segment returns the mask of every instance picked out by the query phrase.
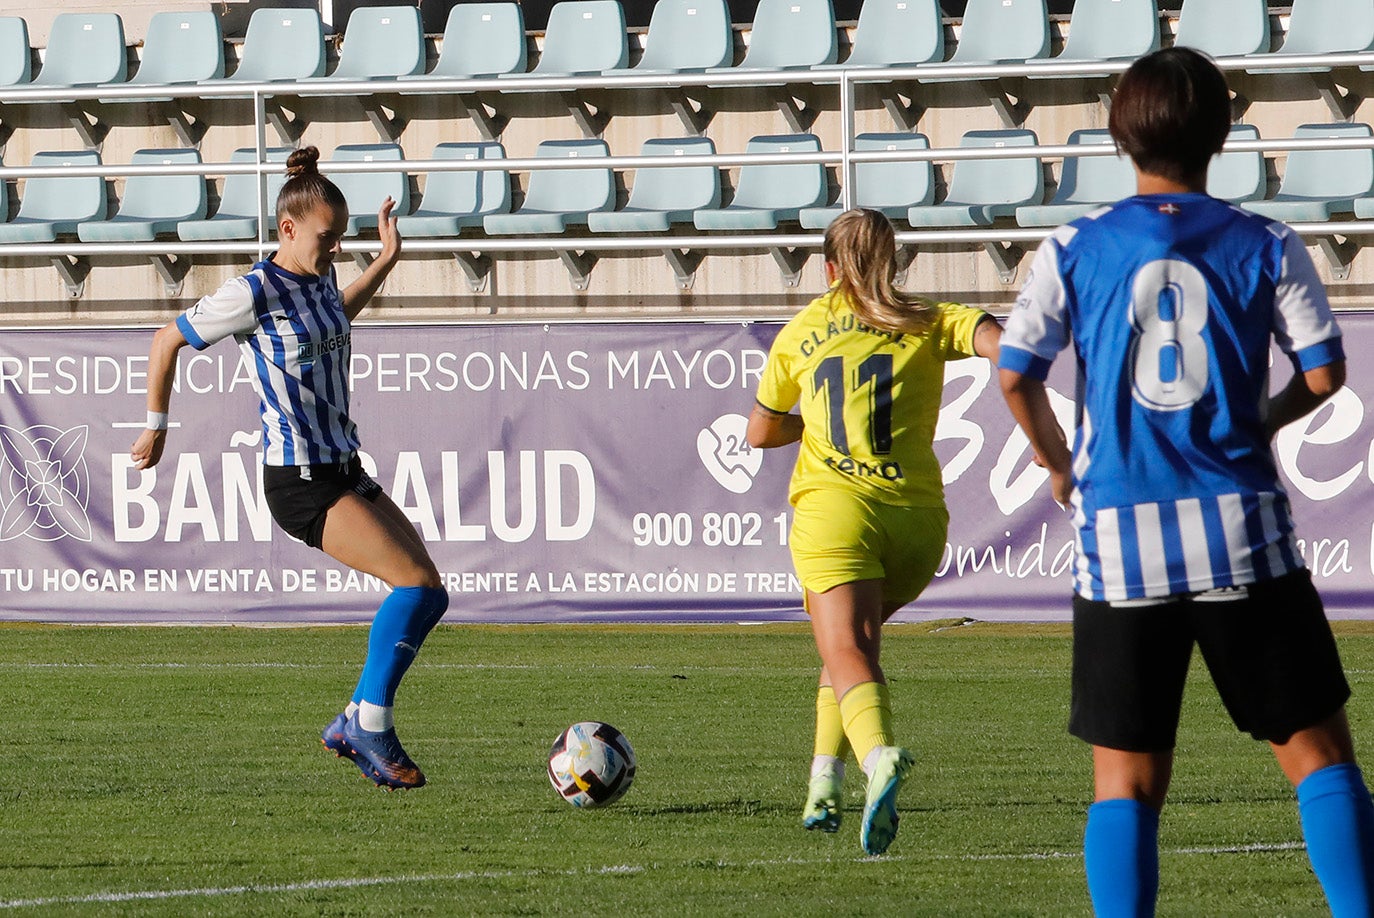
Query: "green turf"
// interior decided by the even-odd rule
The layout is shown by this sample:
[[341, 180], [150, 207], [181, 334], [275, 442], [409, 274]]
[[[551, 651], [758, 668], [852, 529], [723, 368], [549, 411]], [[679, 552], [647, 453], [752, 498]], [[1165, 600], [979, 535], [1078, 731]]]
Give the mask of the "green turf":
[[[398, 728], [431, 782], [420, 791], [383, 793], [319, 746], [317, 734], [347, 697], [366, 641], [361, 628], [240, 629], [1, 627], [0, 637], [0, 910], [4, 914], [273, 915], [1087, 915], [1081, 856], [1082, 819], [1091, 787], [1088, 750], [1065, 733], [1069, 644], [1064, 627], [890, 626], [883, 649], [900, 736], [920, 757], [900, 804], [902, 830], [886, 858], [865, 859], [857, 846], [862, 787], [851, 767], [846, 823], [835, 836], [804, 832], [799, 820], [809, 755], [816, 658], [801, 627], [443, 627], [432, 636], [399, 697]], [[1235, 734], [1207, 682], [1195, 671], [1186, 704], [1174, 790], [1161, 830], [1161, 915], [1322, 915], [1323, 900], [1305, 859], [1291, 793], [1265, 747]], [[639, 756], [639, 776], [625, 800], [604, 811], [576, 811], [556, 797], [543, 774], [546, 749], [564, 725], [583, 718], [607, 720], [626, 732]], [[1370, 743], [1374, 631], [1341, 627], [1341, 649], [1357, 693], [1350, 710], [1358, 738]]]

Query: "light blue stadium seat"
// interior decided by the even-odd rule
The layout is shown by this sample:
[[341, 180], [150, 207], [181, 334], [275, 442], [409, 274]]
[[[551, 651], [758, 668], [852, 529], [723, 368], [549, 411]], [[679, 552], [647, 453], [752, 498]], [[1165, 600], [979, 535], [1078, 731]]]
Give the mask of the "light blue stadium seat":
[[[1374, 148], [1341, 150], [1296, 150], [1289, 152], [1277, 194], [1270, 200], [1242, 202], [1241, 206], [1271, 218], [1288, 222], [1321, 221], [1337, 215], [1354, 213], [1354, 201], [1374, 191]], [[1369, 125], [1361, 123], [1302, 124], [1295, 131], [1294, 138], [1330, 138], [1369, 137], [1374, 134]]]
[[[515, 213], [487, 215], [482, 223], [486, 232], [495, 235], [556, 234], [573, 225], [586, 225], [588, 214], [598, 211], [609, 211], [614, 207], [616, 196], [614, 177], [610, 169], [552, 169], [531, 171], [523, 204]], [[604, 141], [596, 139], [542, 141], [536, 149], [536, 158], [595, 158], [609, 156], [609, 148]]]
[[325, 52], [322, 21], [318, 12], [313, 9], [260, 7], [252, 12], [241, 50], [238, 67], [224, 80], [234, 82], [263, 82], [290, 81], [322, 76], [325, 70]]
[[635, 73], [669, 73], [704, 70], [729, 66], [733, 59], [733, 37], [730, 10], [726, 0], [659, 0], [654, 6], [642, 57], [633, 69]]
[[127, 53], [122, 22], [117, 13], [61, 13], [54, 17], [41, 69], [30, 85], [52, 87], [95, 85], [109, 83], [123, 83], [127, 77]]
[[447, 19], [440, 57], [431, 73], [402, 76], [402, 80], [443, 77], [458, 79], [489, 77], [510, 73], [524, 73], [527, 63], [527, 49], [522, 8], [518, 3], [506, 2], [460, 3], [452, 7]]
[[[158, 175], [143, 174], [128, 176], [116, 215], [106, 220], [83, 222], [77, 228], [78, 237], [84, 242], [126, 242], [151, 241], [161, 234], [174, 232], [181, 221], [205, 218], [207, 211], [207, 197], [205, 177], [201, 175]], [[131, 165], [201, 163], [200, 153], [194, 149], [174, 148], [138, 150], [132, 155]]]
[[0, 18], [0, 86], [8, 87], [28, 85], [31, 80], [31, 51], [26, 21], [22, 17], [6, 16]]
[[[179, 222], [176, 227], [177, 235], [184, 241], [253, 239], [258, 237], [258, 178], [256, 174], [240, 173], [226, 176], [218, 207], [213, 217]], [[270, 233], [275, 231], [275, 201], [287, 177], [282, 167], [267, 172], [266, 191], [266, 211]], [[255, 163], [257, 156], [255, 148], [239, 148], [231, 154], [230, 163]], [[266, 148], [266, 160], [271, 163], [285, 163], [292, 150], [286, 147]]]
[[[1017, 223], [1022, 226], [1057, 226], [1075, 219], [1105, 204], [1111, 203], [1136, 194], [1136, 174], [1128, 157], [1118, 156], [1065, 157], [1057, 190], [1049, 203], [1042, 205], [1029, 205], [1018, 207], [1015, 213]], [[1075, 130], [1069, 135], [1068, 143], [1072, 145], [1113, 145], [1108, 129]]]
[[[1027, 61], [1046, 57], [1050, 49], [1050, 34], [1046, 0], [969, 0], [963, 17], [960, 38], [949, 64], [990, 64]], [[943, 81], [951, 78], [921, 78], [925, 81]]]
[[838, 40], [832, 0], [761, 0], [756, 11], [745, 58], [737, 67], [712, 69], [755, 70], [777, 70], [796, 69], [835, 63], [838, 57]]
[[1238, 56], [1267, 53], [1270, 47], [1270, 36], [1267, 0], [1184, 0], [1176, 32], [1175, 45], [1193, 48], [1214, 57]]
[[[1258, 151], [1242, 151], [1232, 150], [1223, 152], [1214, 157], [1209, 167], [1206, 190], [1211, 196], [1236, 203], [1262, 199], [1267, 191], [1267, 177], [1263, 154]], [[1257, 128], [1252, 125], [1237, 124], [1231, 127], [1227, 140], [1258, 140], [1260, 135]]]
[[349, 209], [349, 216], [346, 236], [356, 236], [363, 229], [375, 229], [377, 225], [377, 211], [388, 195], [396, 202], [392, 212], [397, 218], [410, 212], [409, 177], [404, 171], [384, 172], [330, 172], [329, 164], [340, 162], [359, 162], [404, 161], [404, 156], [400, 145], [387, 143], [339, 145], [335, 150], [332, 159], [319, 164], [320, 171], [336, 184], [343, 193]]
[[[675, 224], [692, 222], [694, 212], [700, 209], [720, 207], [721, 187], [718, 168], [713, 165], [693, 166], [646, 167], [635, 170], [633, 186], [626, 206], [621, 211], [589, 213], [587, 220], [588, 228], [595, 233], [627, 233], [666, 232]], [[650, 139], [643, 144], [641, 156], [693, 156], [712, 155], [716, 152], [713, 141], [704, 137]]]
[[937, 0], [866, 0], [861, 7], [851, 53], [842, 64], [818, 64], [816, 69], [907, 66], [942, 62], [945, 50], [941, 8]]
[[[1065, 45], [1061, 53], [1045, 63], [1062, 63], [1110, 60], [1131, 60], [1158, 49], [1160, 44], [1159, 13], [1155, 0], [1075, 0]], [[1038, 74], [1031, 70], [1029, 76], [1041, 78], [1075, 78], [1062, 75]]]
[[128, 85], [157, 85], [193, 83], [224, 77], [225, 68], [223, 36], [217, 15], [209, 10], [195, 11], [166, 11], [155, 13], [150, 20], [139, 67]]
[[[854, 165], [854, 188], [851, 196], [852, 206], [878, 210], [892, 219], [904, 219], [909, 207], [932, 203], [934, 196], [934, 179], [932, 162], [926, 160], [902, 162], [859, 162]], [[868, 133], [855, 136], [855, 151], [929, 150], [929, 141], [924, 134], [903, 133]], [[811, 229], [825, 229], [844, 209], [837, 204], [827, 207], [804, 208], [798, 217], [801, 226]]]
[[[485, 215], [509, 213], [511, 205], [510, 174], [503, 170], [482, 171], [465, 170], [432, 172], [427, 177], [419, 207], [413, 214], [398, 218], [398, 228], [403, 237], [445, 237], [458, 236], [464, 227], [482, 227]], [[431, 158], [435, 160], [489, 160], [506, 158], [502, 144], [491, 142], [474, 143], [442, 143], [436, 146]]]
[[[776, 229], [781, 222], [797, 221], [802, 209], [824, 205], [827, 200], [827, 184], [824, 167], [816, 162], [772, 165], [746, 165], [741, 167], [733, 201], [724, 208], [698, 210], [693, 219], [694, 225], [701, 230], [721, 230]], [[754, 137], [747, 143], [745, 152], [763, 154], [807, 152], [820, 152], [820, 139], [811, 133]]]
[[1293, 0], [1288, 32], [1282, 45], [1273, 54], [1317, 54], [1346, 51], [1363, 51], [1374, 47], [1374, 4], [1364, 0]]
[[[104, 220], [107, 210], [107, 199], [104, 179], [97, 176], [83, 177], [79, 176], [67, 177], [31, 177], [25, 181], [18, 214], [13, 221], [0, 225], [0, 243], [39, 243], [56, 241], [59, 236], [76, 234], [78, 225], [86, 221]], [[38, 167], [73, 166], [92, 166], [101, 164], [100, 154], [95, 150], [35, 152], [31, 164]]]
[[618, 0], [560, 0], [551, 9], [540, 59], [530, 74], [512, 73], [501, 74], [502, 79], [516, 80], [528, 76], [562, 76], [596, 74], [626, 69], [628, 62], [628, 41], [623, 10]]
[[345, 32], [337, 66], [328, 76], [307, 78], [305, 82], [325, 82], [343, 80], [385, 80], [423, 72], [426, 60], [425, 42], [421, 14], [418, 6], [358, 7], [351, 12]]
[[[946, 198], [941, 203], [910, 208], [906, 217], [913, 226], [984, 226], [992, 224], [996, 218], [1013, 215], [1020, 206], [1039, 203], [1043, 197], [1042, 161], [1032, 155], [1025, 158], [960, 160], [953, 165]], [[1025, 147], [1033, 149], [1037, 143], [1036, 135], [1030, 130], [968, 131], [961, 140], [960, 147]]]

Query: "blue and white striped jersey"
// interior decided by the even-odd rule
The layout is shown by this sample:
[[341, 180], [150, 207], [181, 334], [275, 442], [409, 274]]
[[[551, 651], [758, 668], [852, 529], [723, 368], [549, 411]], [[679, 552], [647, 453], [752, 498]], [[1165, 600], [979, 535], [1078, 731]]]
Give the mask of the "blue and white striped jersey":
[[350, 457], [360, 444], [355, 424], [348, 418], [351, 332], [332, 269], [328, 276], [300, 276], [284, 270], [269, 259], [256, 264], [248, 274], [228, 280], [218, 291], [201, 299], [177, 319], [178, 328], [189, 343], [199, 350], [233, 335], [254, 368], [253, 384], [260, 398], [264, 465], [295, 466], [340, 462]]
[[1077, 530], [1076, 591], [1086, 598], [1109, 601], [1167, 596], [1267, 580], [1302, 567], [1287, 502], [1264, 429], [1271, 338], [1304, 371], [1343, 359], [1340, 333], [1311, 260], [1299, 238], [1286, 226], [1201, 194], [1134, 196], [1061, 227], [1040, 246], [1002, 339], [1000, 366], [1044, 380], [1054, 356], [1072, 341], [1077, 356], [1079, 418], [1073, 446], [1074, 523]]

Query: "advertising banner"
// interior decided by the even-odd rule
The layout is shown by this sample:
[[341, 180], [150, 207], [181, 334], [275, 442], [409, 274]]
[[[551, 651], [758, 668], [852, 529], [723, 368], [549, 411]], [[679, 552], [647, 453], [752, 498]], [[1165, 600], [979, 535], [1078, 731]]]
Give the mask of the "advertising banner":
[[[796, 447], [751, 451], [744, 440], [745, 422], [777, 322], [357, 326], [352, 333], [353, 416], [360, 427], [364, 465], [416, 525], [451, 591], [450, 622], [801, 620], [800, 593], [786, 545], [790, 520], [786, 492]], [[41, 621], [340, 622], [368, 621], [388, 588], [291, 539], [274, 525], [261, 495], [259, 413], [248, 366], [232, 342], [180, 354], [166, 456], [152, 471], [133, 470], [128, 451], [144, 422], [149, 329], [61, 329], [0, 332], [0, 619]], [[1066, 619], [1073, 540], [1067, 516], [1050, 501], [1046, 480], [1003, 405], [991, 364], [974, 358], [949, 364], [937, 441], [951, 515], [949, 541], [934, 584], [900, 616], [1032, 620]], [[1349, 385], [1329, 405], [1280, 434], [1275, 447], [1293, 502], [1303, 553], [1334, 615], [1366, 616], [1374, 598], [1374, 426], [1365, 422], [1365, 401], [1374, 402], [1374, 373], [1354, 362]], [[1073, 359], [1063, 356], [1051, 377], [1052, 400], [1065, 426], [1072, 424]], [[1350, 355], [1374, 338], [1370, 315], [1345, 315], [1341, 319]]]

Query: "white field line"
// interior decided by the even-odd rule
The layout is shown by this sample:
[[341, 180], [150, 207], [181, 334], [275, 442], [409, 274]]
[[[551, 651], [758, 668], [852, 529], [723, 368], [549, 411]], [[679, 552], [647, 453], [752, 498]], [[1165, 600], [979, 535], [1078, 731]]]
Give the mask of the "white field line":
[[[97, 904], [194, 898], [208, 898], [248, 894], [267, 895], [311, 891], [330, 891], [374, 886], [409, 885], [514, 879], [524, 880], [550, 876], [580, 876], [633, 875], [661, 869], [691, 869], [695, 863], [673, 864], [650, 863], [645, 865], [608, 865], [603, 867], [557, 871], [538, 870], [464, 871], [454, 873], [329, 879], [277, 884], [253, 884], [234, 886], [94, 893], [89, 895], [0, 900], [0, 911], [65, 905]], [[857, 857], [852, 859], [877, 865], [892, 862], [931, 860], [974, 862], [981, 861], [1035, 861], [1082, 858], [1081, 851], [1046, 851], [998, 854], [955, 854], [918, 857], [897, 856]], [[1300, 842], [1280, 842], [1218, 847], [1195, 847], [1166, 850], [1160, 853], [1167, 855], [1217, 855], [1262, 853], [1301, 850], [1306, 846]], [[789, 858], [736, 862], [721, 860], [707, 862], [716, 868], [765, 868], [783, 866], [812, 866], [845, 861], [851, 858]]]

